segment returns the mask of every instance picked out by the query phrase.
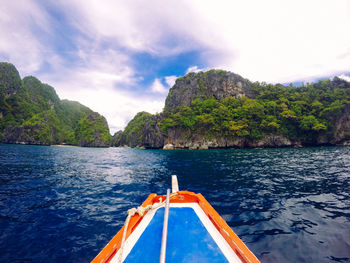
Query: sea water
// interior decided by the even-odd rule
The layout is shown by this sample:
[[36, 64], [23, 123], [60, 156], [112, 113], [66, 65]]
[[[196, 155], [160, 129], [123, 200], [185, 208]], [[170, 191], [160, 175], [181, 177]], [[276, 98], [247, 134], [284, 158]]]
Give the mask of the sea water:
[[171, 151], [110, 148], [50, 147], [0, 144], [0, 262], [90, 262], [124, 224], [127, 209], [139, 206], [151, 192], [165, 194], [171, 183], [170, 174], [178, 175], [180, 189], [202, 193], [235, 232], [262, 262], [350, 262], [350, 147], [335, 147], [231, 150]]

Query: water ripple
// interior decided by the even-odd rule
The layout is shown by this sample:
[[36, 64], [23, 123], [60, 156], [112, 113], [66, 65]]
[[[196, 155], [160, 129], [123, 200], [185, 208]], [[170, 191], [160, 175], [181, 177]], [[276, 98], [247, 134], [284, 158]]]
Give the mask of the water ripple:
[[44, 262], [48, 258], [55, 262], [89, 262], [106, 244], [124, 223], [127, 209], [137, 206], [152, 192], [163, 194], [170, 185], [170, 174], [178, 174], [180, 188], [202, 193], [262, 262], [350, 262], [350, 147], [328, 147], [297, 149], [273, 149], [189, 151], [171, 151], [124, 149], [97, 149], [73, 147], [46, 147], [11, 145], [0, 145], [0, 262], [20, 262], [27, 261]]

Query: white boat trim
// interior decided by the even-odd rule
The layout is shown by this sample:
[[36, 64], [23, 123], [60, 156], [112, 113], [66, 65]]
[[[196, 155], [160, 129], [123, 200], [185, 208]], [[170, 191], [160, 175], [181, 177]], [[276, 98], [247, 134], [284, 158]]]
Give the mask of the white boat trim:
[[172, 175], [172, 193], [178, 192], [179, 191], [178, 180], [176, 175]]

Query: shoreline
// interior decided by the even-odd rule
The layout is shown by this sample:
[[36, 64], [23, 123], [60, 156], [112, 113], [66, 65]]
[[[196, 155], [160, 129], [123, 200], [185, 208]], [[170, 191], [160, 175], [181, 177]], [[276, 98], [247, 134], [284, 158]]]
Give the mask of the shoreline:
[[292, 148], [296, 149], [300, 148], [323, 147], [338, 147], [336, 146], [343, 147], [350, 146], [350, 142], [346, 142], [342, 144], [321, 144], [311, 145], [313, 144], [305, 145], [293, 145], [283, 146], [257, 147], [213, 147], [203, 148], [197, 147], [199, 148], [193, 147], [172, 147], [150, 148], [142, 146], [137, 146], [133, 147], [127, 146], [110, 146], [104, 147], [82, 146], [77, 145], [57, 144], [48, 145], [44, 144], [32, 144], [20, 142], [14, 143], [10, 143], [0, 142], [0, 144], [26, 145], [37, 146], [42, 146], [49, 147], [47, 146], [60, 147], [64, 147], [71, 148], [69, 147], [90, 148], [112, 148], [129, 149], [152, 150], [174, 151], [179, 150], [202, 151], [209, 150], [216, 150], [245, 149], [271, 149]]
[[58, 144], [54, 144], [49, 146], [62, 147], [82, 147], [80, 146], [72, 145]]
[[58, 147], [73, 147], [90, 148], [109, 148], [113, 146], [82, 146], [78, 145], [60, 144], [42, 144], [36, 143], [18, 142], [1, 142], [0, 140], [0, 144], [16, 145], [20, 145], [37, 146], [42, 146], [49, 147], [53, 146]]
[[199, 148], [179, 147], [170, 148], [166, 149], [162, 148], [150, 148], [140, 147], [136, 146], [136, 147], [115, 146], [111, 146], [111, 148], [129, 149], [150, 150], [174, 151], [180, 150], [180, 151], [184, 150], [195, 151], [200, 151], [221, 150], [234, 150], [255, 149], [298, 149], [303, 148], [324, 147], [349, 147], [350, 145], [350, 144], [321, 144], [317, 145], [311, 145], [291, 146], [270, 147], [219, 147]]

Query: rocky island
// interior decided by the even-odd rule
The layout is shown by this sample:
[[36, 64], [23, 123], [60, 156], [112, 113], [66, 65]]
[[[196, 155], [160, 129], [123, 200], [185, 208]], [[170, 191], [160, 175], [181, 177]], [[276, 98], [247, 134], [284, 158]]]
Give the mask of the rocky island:
[[221, 70], [210, 70], [206, 72], [190, 73], [177, 79], [174, 86], [170, 89], [162, 112], [154, 115], [146, 112], [140, 112], [131, 120], [123, 131], [118, 131], [112, 138], [109, 132], [108, 123], [104, 117], [78, 102], [60, 99], [52, 87], [31, 76], [21, 79], [16, 67], [9, 63], [0, 63], [0, 142], [7, 143], [42, 145], [62, 144], [92, 147], [124, 146], [151, 149], [204, 149], [227, 148], [295, 147], [325, 145], [350, 145], [350, 83], [337, 77], [299, 86], [252, 82], [234, 73]]
[[83, 146], [86, 147], [109, 147], [111, 142], [111, 137], [106, 119], [104, 117], [85, 106], [77, 102], [65, 100], [60, 100], [53, 87], [40, 82], [37, 78], [30, 76], [21, 79], [19, 74], [15, 66], [9, 63], [0, 63], [0, 142], [5, 143], [43, 145], [62, 144]]
[[125, 129], [116, 133], [113, 137], [112, 145], [121, 146], [160, 149], [199, 149], [234, 148], [291, 147], [313, 146], [320, 145], [350, 145], [350, 83], [337, 77], [299, 86], [252, 82], [236, 74], [221, 70], [211, 70], [206, 72], [190, 73], [183, 77], [177, 79], [175, 84], [169, 91], [163, 112], [153, 115], [146, 112], [140, 112], [129, 123]]

